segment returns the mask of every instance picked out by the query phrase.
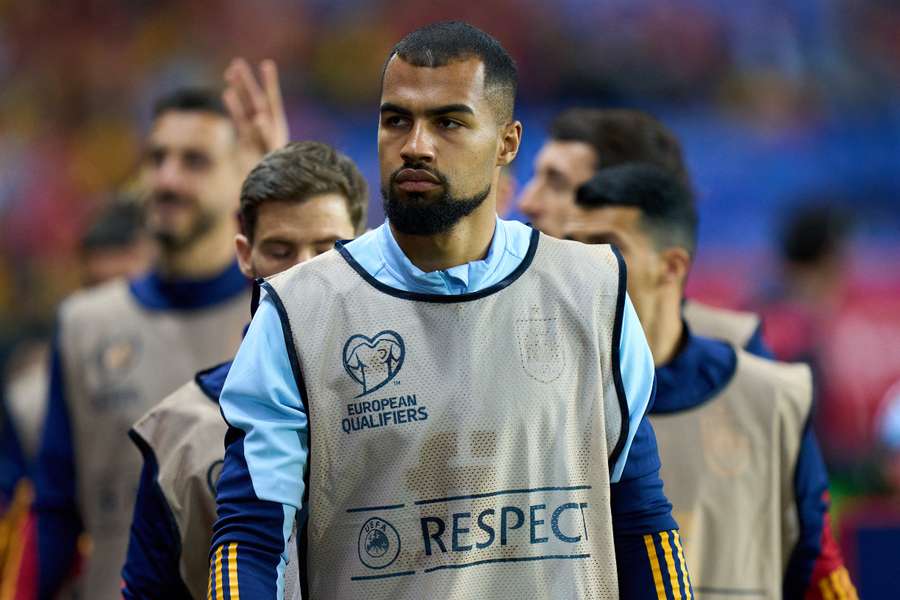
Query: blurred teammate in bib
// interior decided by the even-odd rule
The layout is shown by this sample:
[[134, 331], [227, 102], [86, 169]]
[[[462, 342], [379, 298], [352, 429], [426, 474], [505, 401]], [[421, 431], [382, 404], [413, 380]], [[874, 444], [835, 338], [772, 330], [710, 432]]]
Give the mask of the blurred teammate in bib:
[[[145, 458], [133, 519], [127, 561], [123, 570], [125, 599], [162, 599], [203, 598], [207, 593], [209, 544], [216, 515], [215, 485], [223, 463], [223, 440], [227, 431], [218, 406], [222, 386], [232, 361], [201, 372], [139, 420], [130, 434]], [[316, 142], [293, 143], [266, 156], [247, 178], [242, 188], [240, 209], [241, 233], [235, 238], [240, 269], [248, 278], [268, 277], [333, 248], [336, 241], [353, 238], [364, 230], [368, 198], [366, 182], [350, 159], [329, 146]]]
[[[36, 468], [37, 570], [40, 598], [51, 598], [72, 569], [77, 540], [83, 532], [91, 541], [77, 586], [81, 597], [101, 600], [120, 598], [120, 572], [129, 540], [129, 526], [141, 469], [141, 455], [126, 438], [130, 426], [151, 407], [203, 367], [226, 360], [236, 350], [248, 312], [250, 287], [234, 258], [233, 241], [237, 231], [236, 211], [242, 180], [264, 152], [283, 145], [288, 137], [286, 123], [278, 122], [268, 130], [274, 135], [264, 139], [254, 128], [236, 127], [217, 94], [183, 89], [157, 101], [142, 164], [142, 180], [147, 192], [146, 225], [161, 249], [156, 265], [147, 275], [131, 280], [118, 280], [72, 296], [61, 305], [52, 353], [48, 410]], [[277, 76], [271, 63], [264, 70], [269, 90], [277, 89]]]
[[[624, 264], [612, 249], [556, 240], [496, 215], [496, 188], [501, 169], [515, 158], [523, 131], [513, 112], [517, 76], [513, 61], [494, 38], [464, 23], [441, 23], [409, 33], [390, 53], [383, 74], [378, 141], [387, 224], [271, 279], [222, 390], [221, 404], [229, 429], [210, 559], [210, 596], [224, 599], [281, 597], [288, 533], [298, 516], [303, 598], [329, 599], [474, 598], [681, 598], [690, 594], [690, 581], [662, 485], [654, 436], [644, 415], [653, 397], [653, 360], [626, 291]], [[652, 569], [644, 537], [657, 541], [666, 560]], [[574, 264], [596, 264], [589, 274], [570, 268]]]
[[[559, 114], [550, 125], [549, 137], [536, 157], [533, 177], [524, 188], [519, 207], [536, 228], [549, 235], [559, 237], [574, 205], [576, 189], [587, 181], [599, 170], [630, 162], [644, 162], [666, 169], [677, 177], [681, 183], [690, 188], [690, 177], [685, 164], [681, 147], [673, 133], [654, 117], [641, 111], [626, 109], [598, 109], [574, 108]], [[691, 300], [684, 300], [683, 316], [696, 332], [702, 335], [724, 339], [757, 355], [771, 357], [763, 342], [761, 320], [756, 314], [713, 307]]]
[[741, 595], [774, 598], [850, 598], [856, 596], [831, 533], [828, 519], [827, 476], [809, 420], [812, 400], [811, 374], [805, 365], [780, 363], [760, 358], [724, 342], [698, 336], [685, 324], [680, 310], [684, 286], [695, 251], [697, 217], [690, 191], [670, 172], [651, 165], [635, 163], [603, 170], [578, 191], [577, 204], [567, 227], [567, 237], [589, 243], [612, 243], [621, 249], [629, 269], [629, 289], [648, 338], [657, 368], [657, 392], [651, 420], [658, 438], [665, 489], [683, 529], [684, 552], [691, 565], [696, 594], [701, 598]]

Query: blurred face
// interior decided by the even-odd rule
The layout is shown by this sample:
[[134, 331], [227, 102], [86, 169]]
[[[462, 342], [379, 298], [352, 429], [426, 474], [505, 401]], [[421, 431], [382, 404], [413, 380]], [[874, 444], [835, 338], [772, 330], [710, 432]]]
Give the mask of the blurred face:
[[597, 158], [596, 153], [590, 145], [583, 142], [549, 140], [542, 148], [535, 159], [534, 176], [526, 185], [520, 201], [520, 209], [528, 218], [534, 227], [546, 234], [557, 237], [561, 236], [569, 211], [573, 207], [577, 188], [588, 181], [595, 173]]
[[607, 207], [596, 209], [586, 209], [574, 204], [564, 228], [564, 237], [589, 244], [613, 244], [620, 250], [627, 267], [627, 281], [628, 291], [640, 319], [646, 324], [655, 309], [655, 299], [659, 290], [664, 265], [661, 256], [652, 239], [642, 228], [640, 209], [632, 207]]
[[[475, 210], [489, 197], [496, 167], [509, 161], [500, 158], [505, 142], [504, 133], [510, 127], [521, 127], [517, 124], [501, 126], [491, 104], [484, 94], [484, 66], [478, 59], [462, 61], [438, 68], [414, 67], [396, 56], [388, 63], [383, 82], [378, 139], [382, 191], [386, 214], [397, 231], [417, 235], [430, 235], [448, 231], [462, 218]], [[512, 156], [519, 147], [516, 135]]]
[[179, 111], [167, 111], [157, 118], [150, 133], [144, 157], [142, 177], [145, 188], [149, 192], [146, 216], [149, 231], [161, 244], [164, 250], [188, 247], [226, 219], [231, 219], [236, 211], [241, 183], [241, 171], [239, 167], [233, 126], [227, 118], [209, 112]]
[[322, 194], [301, 202], [266, 202], [260, 205], [252, 244], [244, 235], [238, 235], [236, 241], [238, 258], [242, 272], [250, 278], [269, 277], [332, 249], [336, 241], [354, 238], [354, 229], [345, 198], [338, 194]]

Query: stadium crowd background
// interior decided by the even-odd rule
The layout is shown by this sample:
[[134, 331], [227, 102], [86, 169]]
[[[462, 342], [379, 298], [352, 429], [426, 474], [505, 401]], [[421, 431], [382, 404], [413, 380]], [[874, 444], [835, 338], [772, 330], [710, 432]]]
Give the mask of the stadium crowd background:
[[[495, 0], [478, 3], [351, 0], [165, 1], [81, 0], [77, 2], [0, 2], [0, 356], [5, 364], [25, 340], [47, 335], [58, 301], [82, 282], [80, 242], [98, 211], [132, 186], [153, 97], [182, 83], [220, 84], [222, 71], [232, 56], [278, 61], [294, 139], [318, 139], [335, 145], [356, 160], [370, 181], [377, 181], [375, 106], [382, 59], [392, 42], [417, 25], [446, 18], [462, 18], [497, 35], [518, 61], [522, 78], [518, 108], [526, 136], [512, 173], [520, 186], [531, 177], [532, 161], [551, 118], [566, 106], [637, 107], [655, 114], [681, 138], [693, 176], [701, 215], [701, 248], [688, 293], [715, 304], [761, 310], [767, 318], [767, 339], [781, 358], [813, 360], [819, 376], [820, 437], [832, 469], [837, 518], [848, 532], [879, 519], [900, 523], [900, 251], [900, 11], [893, 1], [784, 0], [740, 3], [705, 0], [542, 0]], [[851, 570], [863, 563], [848, 533], [843, 540]], [[380, 200], [374, 185], [370, 223], [381, 222]]]

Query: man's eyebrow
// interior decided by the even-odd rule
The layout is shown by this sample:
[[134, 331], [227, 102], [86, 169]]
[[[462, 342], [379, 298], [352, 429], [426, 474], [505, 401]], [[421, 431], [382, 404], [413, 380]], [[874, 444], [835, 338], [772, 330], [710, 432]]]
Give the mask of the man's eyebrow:
[[451, 104], [425, 110], [425, 116], [431, 117], [453, 113], [465, 113], [474, 115], [474, 110], [466, 104]]
[[[469, 105], [461, 104], [452, 104], [426, 109], [424, 112], [425, 116], [431, 117], [453, 113], [459, 113], [474, 114], [474, 111]], [[412, 116], [411, 110], [389, 102], [381, 103], [380, 113], [390, 112], [406, 116]]]
[[409, 110], [392, 103], [386, 102], [381, 104], [380, 109], [380, 113], [390, 112], [399, 114], [409, 116], [413, 113]]

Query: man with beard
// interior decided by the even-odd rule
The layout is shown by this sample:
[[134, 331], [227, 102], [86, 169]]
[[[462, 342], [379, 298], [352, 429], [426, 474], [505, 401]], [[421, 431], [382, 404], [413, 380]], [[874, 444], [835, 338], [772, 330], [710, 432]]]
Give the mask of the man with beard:
[[568, 237], [587, 243], [614, 243], [623, 253], [629, 269], [628, 288], [650, 344], [656, 366], [657, 395], [650, 417], [658, 438], [666, 489], [683, 530], [684, 552], [690, 562], [697, 593], [703, 597], [830, 598], [857, 598], [830, 530], [828, 514], [828, 479], [810, 419], [813, 386], [807, 365], [779, 363], [754, 356], [727, 343], [697, 335], [681, 316], [683, 289], [696, 248], [697, 217], [690, 191], [669, 172], [648, 164], [633, 163], [602, 170], [578, 191], [577, 204], [567, 227]]
[[[264, 152], [287, 142], [287, 129], [277, 110], [265, 125], [268, 137], [260, 134], [261, 128], [236, 128], [220, 98], [207, 92], [185, 88], [157, 101], [142, 165], [142, 178], [147, 192], [146, 225], [159, 244], [159, 259], [151, 272], [132, 281], [118, 280], [74, 295], [61, 304], [52, 353], [48, 409], [36, 467], [37, 571], [40, 598], [51, 598], [75, 567], [76, 547], [88, 548], [76, 586], [81, 598], [107, 599], [120, 598], [120, 568], [126, 553], [130, 520], [141, 467], [141, 455], [128, 443], [127, 432], [132, 423], [201, 368], [227, 359], [238, 346], [250, 299], [248, 283], [234, 259], [233, 242], [237, 230], [236, 209], [242, 179]], [[270, 95], [278, 94], [274, 64], [265, 64], [263, 70]], [[232, 66], [232, 77], [250, 77], [248, 65]]]
[[[631, 162], [642, 162], [666, 169], [688, 188], [692, 187], [680, 144], [674, 134], [653, 116], [638, 110], [573, 108], [562, 112], [551, 123], [549, 137], [535, 158], [534, 175], [524, 188], [519, 207], [536, 228], [549, 235], [560, 237], [566, 221], [574, 206], [576, 191], [599, 170]], [[686, 300], [683, 307], [684, 317], [698, 334], [724, 339], [760, 356], [772, 356], [763, 341], [761, 319], [755, 314], [709, 306], [693, 300]]]
[[[624, 265], [614, 250], [555, 240], [496, 216], [496, 188], [501, 169], [516, 157], [523, 129], [513, 115], [517, 75], [512, 59], [494, 38], [464, 23], [439, 23], [410, 33], [391, 51], [383, 72], [378, 140], [386, 223], [361, 237], [271, 279], [222, 390], [221, 407], [229, 427], [211, 552], [208, 597], [281, 598], [288, 536], [297, 517], [303, 598], [684, 598], [692, 592], [675, 525], [662, 489], [654, 435], [644, 416], [653, 396], [652, 358], [626, 291]], [[598, 265], [588, 273], [570, 268], [572, 264]]]

